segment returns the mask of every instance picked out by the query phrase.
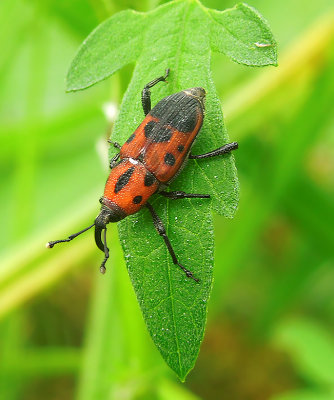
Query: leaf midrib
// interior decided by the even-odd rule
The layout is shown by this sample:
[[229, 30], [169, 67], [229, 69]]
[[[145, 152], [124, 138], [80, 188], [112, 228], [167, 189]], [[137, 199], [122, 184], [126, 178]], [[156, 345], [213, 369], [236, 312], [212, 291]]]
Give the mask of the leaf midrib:
[[[175, 306], [174, 291], [172, 286], [171, 271], [171, 257], [166, 246], [167, 263], [168, 267], [168, 280], [169, 290], [171, 302], [172, 316], [174, 331], [174, 338], [176, 345], [178, 357], [178, 362], [180, 374], [182, 369], [181, 356], [181, 352], [177, 332], [177, 326], [175, 316]], [[184, 14], [182, 22], [182, 29], [179, 35], [179, 44], [177, 54], [175, 58], [176, 60], [176, 64], [175, 71], [179, 72], [179, 61], [181, 57], [182, 50], [184, 42], [185, 30], [186, 21], [189, 14], [190, 3], [187, 3], [183, 10]], [[169, 213], [170, 201], [171, 200], [167, 199], [166, 206], [166, 218], [167, 222], [166, 231], [167, 237], [169, 232]], [[178, 80], [177, 77], [174, 81], [173, 89], [175, 92], [175, 85]], [[180, 268], [173, 263], [173, 268]]]

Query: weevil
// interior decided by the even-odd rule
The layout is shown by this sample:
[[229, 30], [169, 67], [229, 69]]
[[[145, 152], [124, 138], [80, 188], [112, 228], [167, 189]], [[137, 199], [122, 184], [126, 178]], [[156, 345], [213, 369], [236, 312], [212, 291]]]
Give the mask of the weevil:
[[222, 155], [238, 148], [238, 142], [229, 143], [205, 154], [195, 155], [191, 154], [191, 147], [202, 126], [205, 108], [204, 104], [206, 93], [202, 87], [190, 88], [163, 98], [151, 110], [151, 93], [150, 89], [158, 83], [166, 80], [169, 74], [168, 68], [164, 75], [149, 82], [142, 91], [141, 95], [142, 105], [145, 116], [143, 121], [122, 146], [113, 141], [114, 146], [119, 149], [119, 153], [111, 159], [110, 164], [111, 171], [106, 183], [103, 195], [100, 199], [101, 209], [93, 224], [65, 239], [47, 242], [47, 247], [52, 248], [56, 243], [69, 242], [95, 225], [95, 241], [97, 246], [104, 254], [104, 259], [101, 264], [100, 269], [101, 273], [105, 273], [106, 269], [105, 265], [109, 257], [109, 251], [106, 238], [107, 224], [111, 222], [117, 222], [145, 207], [149, 210], [153, 220], [154, 227], [165, 243], [174, 264], [181, 268], [187, 277], [199, 282], [193, 273], [179, 262], [168, 237], [162, 221], [148, 200], [156, 193], [169, 199], [202, 198], [210, 198], [210, 194], [202, 194], [186, 193], [182, 191], [166, 191], [169, 184], [177, 175], [185, 165], [188, 159], [202, 159]]

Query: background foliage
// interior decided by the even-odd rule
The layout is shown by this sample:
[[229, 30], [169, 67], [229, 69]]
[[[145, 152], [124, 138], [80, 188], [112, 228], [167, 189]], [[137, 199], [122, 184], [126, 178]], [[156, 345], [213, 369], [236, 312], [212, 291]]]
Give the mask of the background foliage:
[[[107, 172], [107, 150], [104, 139], [109, 135], [111, 107], [109, 101], [118, 105], [131, 76], [132, 66], [126, 67], [108, 81], [80, 94], [64, 94], [64, 77], [78, 45], [98, 23], [119, 10], [130, 7], [144, 12], [156, 6], [156, 1], [73, 1], [2, 0], [0, 7], [2, 53], [0, 57], [0, 133], [1, 169], [0, 192], [2, 229], [0, 233], [0, 399], [99, 399], [107, 393], [109, 398], [175, 399], [330, 399], [333, 393], [334, 311], [333, 288], [333, 175], [334, 169], [333, 56], [334, 12], [331, 0], [300, 2], [254, 0], [251, 4], [269, 21], [280, 47], [279, 68], [249, 68], [232, 63], [222, 55], [215, 55], [212, 62], [213, 75], [222, 103], [229, 136], [240, 144], [236, 159], [242, 190], [240, 206], [236, 218], [231, 221], [215, 215], [216, 247], [215, 284], [209, 306], [209, 324], [197, 364], [184, 385], [179, 384], [160, 358], [148, 336], [126, 273], [115, 227], [111, 229], [112, 270], [106, 280], [96, 272], [101, 258], [89, 233], [69, 245], [47, 253], [43, 247], [45, 242], [86, 226], [95, 215]], [[233, 6], [231, 1], [206, 0], [203, 5], [220, 9]]]

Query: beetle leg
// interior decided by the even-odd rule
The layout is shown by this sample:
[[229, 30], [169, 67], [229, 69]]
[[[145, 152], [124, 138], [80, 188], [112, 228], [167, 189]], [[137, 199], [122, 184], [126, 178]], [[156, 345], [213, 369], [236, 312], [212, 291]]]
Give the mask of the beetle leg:
[[117, 142], [111, 141], [113, 140], [108, 139], [108, 141], [107, 139], [108, 143], [113, 144], [114, 147], [118, 149], [121, 149], [122, 146]]
[[210, 195], [208, 194], [200, 194], [186, 193], [182, 191], [174, 191], [168, 192], [164, 191], [160, 191], [159, 194], [171, 199], [175, 199], [194, 198], [210, 198]]
[[[116, 154], [110, 161], [109, 165], [111, 170], [114, 167], [120, 156], [120, 154]], [[107, 139], [108, 143], [113, 144], [114, 147], [120, 150], [122, 146], [117, 142], [111, 141], [113, 140]]]
[[[120, 156], [120, 154], [116, 154], [110, 161], [110, 169], [112, 169], [114, 167]], [[120, 150], [122, 146], [117, 142], [112, 141], [109, 139], [108, 138], [108, 143], [113, 144], [114, 147]]]
[[199, 280], [199, 279], [195, 277], [192, 273], [192, 272], [187, 269], [181, 264], [178, 261], [175, 253], [170, 242], [168, 237], [164, 226], [163, 223], [160, 218], [155, 211], [151, 204], [147, 203], [146, 202], [146, 206], [149, 210], [152, 216], [153, 221], [155, 228], [160, 236], [164, 239], [166, 245], [170, 255], [171, 255], [174, 264], [179, 266], [185, 273], [187, 277], [192, 279], [196, 281], [198, 284]]
[[166, 81], [166, 79], [168, 75], [170, 70], [166, 68], [165, 75], [155, 79], [145, 85], [144, 89], [142, 91], [141, 95], [142, 105], [144, 112], [145, 116], [146, 115], [150, 112], [151, 108], [151, 93], [150, 88], [151, 88], [159, 82], [162, 81]]
[[231, 142], [233, 143], [229, 143], [217, 149], [204, 154], [196, 155], [189, 154], [189, 159], [200, 159], [212, 157], [222, 155], [227, 153], [238, 148], [238, 143], [236, 142]]
[[120, 156], [119, 152], [118, 154], [115, 155], [110, 161], [110, 169], [112, 169], [116, 164]]

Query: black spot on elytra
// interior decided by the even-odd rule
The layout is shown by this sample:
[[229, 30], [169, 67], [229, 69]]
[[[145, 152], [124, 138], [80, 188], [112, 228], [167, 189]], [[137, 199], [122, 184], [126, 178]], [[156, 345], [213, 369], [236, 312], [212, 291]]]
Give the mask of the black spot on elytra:
[[155, 181], [156, 180], [153, 174], [152, 174], [148, 172], [145, 175], [144, 181], [144, 185], [148, 187], [152, 185]]
[[153, 121], [149, 121], [145, 126], [144, 129], [144, 133], [146, 138], [150, 138], [152, 134], [152, 131], [154, 127], [156, 124], [156, 122], [152, 120]]
[[199, 115], [203, 115], [203, 111], [200, 102], [192, 96], [188, 95], [184, 92], [180, 92], [162, 99], [150, 112], [151, 115], [159, 119], [161, 124], [170, 126], [184, 133], [191, 133], [195, 128], [198, 121]]
[[173, 154], [171, 153], [166, 153], [165, 157], [164, 158], [165, 163], [170, 166], [173, 166], [175, 163], [175, 158]]
[[132, 134], [128, 139], [126, 142], [126, 143], [130, 143], [135, 137], [135, 134]]
[[135, 196], [133, 199], [133, 203], [135, 204], [139, 204], [142, 200], [142, 196], [138, 195], [139, 196]]
[[114, 192], [117, 193], [126, 186], [130, 179], [135, 168], [134, 166], [133, 166], [123, 173], [118, 179], [115, 186]]
[[179, 145], [178, 148], [177, 148], [180, 153], [183, 152], [184, 148], [184, 146], [183, 145]]
[[150, 121], [145, 125], [144, 129], [145, 137], [155, 143], [167, 142], [171, 139], [172, 133], [172, 132], [168, 127], [164, 126], [160, 123], [155, 121]]

